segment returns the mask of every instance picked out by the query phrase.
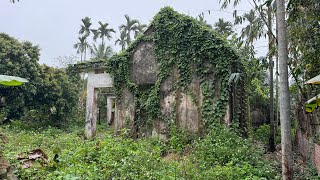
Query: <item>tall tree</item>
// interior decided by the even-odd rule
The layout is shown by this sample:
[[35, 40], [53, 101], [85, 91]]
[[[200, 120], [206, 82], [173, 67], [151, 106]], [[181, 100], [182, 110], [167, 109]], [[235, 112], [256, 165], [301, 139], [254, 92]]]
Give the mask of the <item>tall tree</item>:
[[93, 46], [91, 48], [91, 53], [92, 57], [96, 58], [97, 59], [106, 59], [111, 57], [113, 53], [112, 48], [109, 46], [104, 45], [106, 44], [97, 44], [99, 45], [93, 44]]
[[124, 50], [126, 48], [126, 44], [127, 40], [126, 39], [126, 35], [125, 31], [121, 31], [120, 34], [120, 38], [119, 38], [115, 41], [115, 45], [119, 44], [120, 45], [122, 50]]
[[[254, 5], [254, 9], [253, 9], [241, 16], [236, 16], [236, 10], [234, 14], [235, 20], [235, 24], [241, 24], [245, 21], [248, 21], [249, 23], [246, 27], [242, 29], [240, 39], [245, 39], [245, 46], [249, 46], [253, 47], [253, 42], [267, 34], [268, 38], [268, 43], [269, 47], [268, 52], [269, 62], [270, 82], [269, 80], [270, 96], [269, 100], [270, 118], [270, 128], [269, 145], [269, 149], [271, 152], [275, 151], [275, 144], [274, 140], [275, 132], [274, 111], [273, 92], [273, 61], [272, 59], [275, 53], [275, 45], [276, 39], [273, 33], [272, 28], [272, 5], [271, 0], [262, 1], [262, 4], [257, 4], [261, 1], [257, 0], [252, 0], [252, 4]], [[226, 7], [230, 1], [224, 0], [222, 7]], [[235, 0], [233, 5], [236, 5], [240, 2]], [[265, 10], [264, 6], [267, 6], [267, 13]], [[267, 30], [264, 28], [267, 27]]]
[[136, 27], [136, 30], [134, 32], [134, 38], [138, 38], [136, 37], [141, 34], [146, 30], [147, 26], [148, 25], [142, 24], [139, 22]]
[[291, 136], [290, 103], [289, 94], [288, 71], [288, 66], [287, 31], [285, 16], [285, 0], [277, 0], [277, 19], [278, 41], [278, 52], [279, 60], [280, 82], [280, 107], [281, 137], [282, 164], [282, 178], [285, 180], [289, 180], [293, 179], [293, 166], [292, 151]]
[[83, 48], [83, 59], [85, 62], [86, 58], [86, 54], [87, 50], [90, 46], [87, 41], [88, 36], [89, 37], [91, 30], [90, 31], [91, 24], [92, 26], [91, 19], [88, 17], [84, 17], [86, 18], [81, 19], [82, 23], [80, 26], [79, 34], [83, 36], [81, 37], [84, 38], [84, 42], [85, 41], [83, 46], [84, 50]]
[[299, 95], [294, 99], [297, 104], [295, 108], [295, 113], [299, 128], [314, 137], [318, 137], [320, 131], [318, 130], [319, 126], [311, 125], [312, 124], [319, 124], [319, 111], [314, 111], [316, 112], [306, 114], [305, 102], [311, 97], [315, 95], [314, 89], [309, 86], [305, 86], [305, 81], [318, 75], [320, 70], [320, 65], [319, 61], [320, 57], [320, 17], [320, 0], [306, 0], [302, 1], [296, 0], [290, 0], [287, 5], [288, 15], [288, 21], [287, 19], [288, 29], [289, 55], [289, 64], [290, 72], [295, 82], [296, 92]]
[[209, 24], [207, 22], [204, 17], [204, 13], [199, 14], [201, 15], [197, 15], [199, 16], [195, 18], [201, 23], [205, 25], [210, 28], [211, 28], [213, 27]]
[[257, 10], [251, 9], [248, 13], [244, 13], [244, 14], [242, 17], [238, 18], [236, 18], [235, 22], [237, 25], [241, 24], [245, 21], [249, 22], [248, 23], [241, 31], [241, 33], [240, 38], [245, 40], [245, 44], [246, 46], [251, 45], [258, 39], [262, 37], [266, 32], [264, 30], [264, 24], [262, 19], [256, 11]]
[[146, 25], [141, 25], [139, 21], [135, 19], [131, 19], [128, 15], [125, 15], [126, 23], [119, 26], [119, 29], [121, 33], [125, 33], [126, 37], [126, 45], [128, 46], [131, 42], [132, 41], [131, 34], [133, 33], [135, 38], [139, 33], [143, 32], [146, 27]]
[[274, 110], [274, 99], [273, 72], [274, 65], [273, 58], [273, 53], [272, 55], [271, 50], [273, 47], [272, 28], [272, 10], [271, 3], [269, 3], [267, 9], [267, 21], [268, 33], [267, 31], [268, 37], [268, 45], [269, 51], [268, 55], [269, 63], [270, 81], [269, 80], [270, 94], [269, 98], [270, 116], [270, 126], [269, 145], [269, 151], [273, 152], [276, 150], [275, 145], [275, 129]]
[[92, 24], [91, 22], [91, 18], [87, 17], [86, 17], [82, 19], [81, 18], [82, 25], [81, 23], [79, 33], [80, 35], [89, 36], [91, 31], [90, 28]]
[[218, 23], [217, 21], [214, 25], [214, 29], [220, 33], [221, 33], [227, 36], [231, 35], [234, 31], [233, 30], [233, 25], [232, 23], [228, 21], [224, 21], [224, 19], [223, 18], [219, 18]]
[[90, 45], [87, 43], [86, 38], [87, 40], [87, 36], [80, 36], [82, 37], [78, 37], [78, 41], [79, 40], [76, 44], [75, 43], [73, 47], [77, 50], [77, 54], [80, 54], [81, 58], [80, 61], [81, 59], [81, 63], [85, 58], [86, 49], [90, 48]]
[[105, 42], [104, 39], [106, 36], [109, 41], [112, 38], [111, 33], [115, 33], [115, 30], [111, 28], [108, 28], [109, 23], [102, 23], [101, 21], [97, 22], [99, 23], [99, 28], [97, 29], [91, 29], [91, 31], [92, 31], [94, 35], [93, 38], [95, 42], [98, 39], [96, 38], [101, 38], [101, 44], [103, 47]]

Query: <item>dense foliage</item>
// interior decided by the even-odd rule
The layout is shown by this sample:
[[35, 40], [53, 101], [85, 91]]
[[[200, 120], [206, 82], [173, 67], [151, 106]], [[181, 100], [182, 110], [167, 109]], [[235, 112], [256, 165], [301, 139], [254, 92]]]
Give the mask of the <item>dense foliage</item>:
[[302, 77], [302, 75], [306, 75], [306, 78], [311, 78], [319, 74], [320, 67], [318, 62], [320, 58], [320, 23], [319, 25], [320, 18], [320, 5], [319, 1], [315, 0], [308, 0], [302, 1], [294, 0], [290, 0], [290, 2], [288, 5], [289, 16], [288, 23], [289, 37], [290, 53], [291, 57], [290, 60], [290, 64], [293, 69], [293, 74], [295, 78]]
[[[33, 45], [29, 42], [21, 42], [5, 34], [0, 34], [0, 74], [18, 76], [23, 77], [29, 80], [31, 82], [26, 85], [17, 88], [7, 87], [0, 86], [0, 97], [4, 97], [6, 101], [7, 106], [5, 107], [8, 119], [13, 118], [20, 117], [23, 113], [24, 107], [32, 105], [31, 101], [34, 101], [36, 97], [34, 96], [37, 92], [36, 86], [39, 85], [39, 77], [40, 65], [38, 64], [39, 56], [39, 48]], [[1, 108], [3, 113], [4, 108]]]
[[319, 111], [314, 111], [314, 113], [306, 113], [305, 102], [309, 99], [319, 94], [320, 90], [319, 86], [310, 86], [305, 84], [306, 81], [318, 75], [320, 70], [319, 62], [320, 56], [320, 23], [319, 25], [320, 17], [320, 3], [316, 0], [308, 0], [302, 1], [294, 0], [290, 0], [288, 4], [288, 22], [289, 44], [289, 67], [295, 83], [290, 87], [292, 100], [291, 100], [294, 117], [297, 122], [299, 129], [315, 137], [316, 141], [319, 141], [319, 132], [318, 128], [319, 120]]
[[[214, 31], [209, 27], [191, 17], [180, 14], [168, 7], [162, 9], [155, 17], [149, 28], [154, 32], [149, 36], [141, 36], [134, 42], [130, 45], [128, 49], [112, 57], [108, 64], [110, 73], [114, 76], [114, 84], [118, 97], [121, 98], [122, 90], [127, 87], [132, 93], [137, 101], [136, 108], [147, 113], [147, 117], [143, 120], [150, 123], [155, 118], [163, 117], [160, 111], [160, 84], [167, 78], [177, 69], [178, 73], [178, 79], [175, 83], [174, 91], [181, 91], [193, 95], [192, 91], [188, 90], [188, 86], [192, 80], [194, 74], [200, 78], [202, 95], [204, 99], [201, 108], [202, 119], [206, 126], [210, 126], [219, 121], [225, 113], [228, 91], [228, 80], [232, 72], [241, 72], [240, 65], [240, 58], [226, 40], [222, 38]], [[155, 84], [143, 90], [129, 78], [129, 70], [131, 63], [131, 57], [135, 49], [141, 42], [149, 42], [154, 43], [155, 53], [156, 59], [160, 66], [160, 71], [157, 76]], [[216, 93], [215, 91], [216, 87], [220, 87], [220, 96], [214, 103], [213, 99]]]
[[29, 82], [20, 87], [8, 87], [0, 86], [0, 96], [1, 100], [0, 107], [0, 113], [1, 121], [22, 118], [32, 122], [37, 121], [54, 123], [61, 122], [69, 116], [77, 102], [78, 91], [75, 85], [77, 82], [74, 76], [71, 81], [65, 71], [43, 65], [39, 65], [39, 48], [33, 45], [29, 42], [21, 42], [5, 34], [0, 34], [0, 74], [19, 76], [27, 79]]
[[[24, 129], [22, 125], [16, 123], [10, 126], [3, 127], [2, 131], [8, 135], [9, 139], [9, 143], [4, 146], [4, 156], [14, 165], [18, 168], [18, 176], [23, 179], [137, 179], [236, 179], [257, 179], [261, 178], [272, 179], [277, 179], [277, 174], [271, 166], [270, 162], [264, 160], [262, 154], [261, 150], [252, 147], [250, 141], [240, 138], [237, 134], [222, 127], [217, 128], [202, 140], [193, 139], [191, 144], [180, 138], [176, 138], [175, 145], [154, 139], [147, 139], [133, 140], [124, 136], [120, 136], [114, 137], [108, 133], [104, 134], [100, 134], [96, 140], [87, 141], [83, 141], [81, 130], [74, 128], [67, 132], [53, 128], [47, 128], [40, 130]], [[21, 161], [16, 159], [18, 154], [31, 152], [30, 151], [38, 148], [42, 149], [48, 156], [49, 162], [43, 164], [35, 163], [34, 167], [25, 169], [21, 167]], [[176, 151], [176, 147], [182, 147], [185, 151]]]

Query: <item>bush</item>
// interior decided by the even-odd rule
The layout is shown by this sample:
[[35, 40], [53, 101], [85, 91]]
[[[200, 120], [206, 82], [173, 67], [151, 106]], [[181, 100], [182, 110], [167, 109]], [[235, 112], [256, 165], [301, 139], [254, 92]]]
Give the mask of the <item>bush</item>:
[[275, 170], [271, 167], [269, 163], [262, 159], [262, 150], [257, 149], [251, 145], [249, 141], [240, 137], [234, 132], [229, 129], [226, 129], [222, 127], [217, 127], [211, 131], [209, 135], [202, 140], [198, 142], [195, 148], [194, 157], [194, 162], [199, 169], [200, 169], [199, 173], [204, 179], [212, 177], [217, 177], [217, 179], [257, 179], [261, 178], [274, 179], [276, 178], [276, 174]]
[[[248, 141], [239, 137], [236, 133], [222, 128], [218, 128], [214, 130], [202, 140], [183, 140], [182, 134], [176, 134], [179, 143], [164, 142], [158, 139], [150, 138], [135, 140], [121, 136], [114, 136], [109, 134], [99, 135], [100, 139], [90, 140], [85, 140], [77, 134], [83, 129], [73, 129], [75, 132], [68, 133], [62, 130], [50, 127], [40, 130], [36, 130], [24, 129], [22, 124], [17, 123], [15, 127], [9, 126], [4, 127], [3, 131], [9, 136], [9, 143], [4, 145], [4, 155], [10, 162], [18, 168], [17, 175], [22, 179], [136, 179], [260, 179], [277, 179], [275, 172], [271, 167], [270, 164], [262, 159], [262, 153], [252, 147]], [[48, 156], [49, 162], [43, 166], [39, 166], [23, 170], [20, 166], [21, 162], [16, 158], [18, 154], [31, 151], [38, 148], [42, 149]], [[175, 153], [178, 158], [167, 161], [162, 157], [169, 151]], [[181, 151], [187, 147], [191, 148], [190, 152]], [[179, 144], [177, 147], [173, 144]]]
[[[265, 124], [260, 126], [254, 131], [253, 136], [254, 138], [259, 141], [266, 145], [270, 144], [269, 143], [270, 130], [270, 126], [267, 124]], [[280, 144], [281, 142], [281, 132], [280, 128], [278, 128], [275, 136], [275, 144]], [[294, 133], [292, 133], [292, 137], [294, 137]]]

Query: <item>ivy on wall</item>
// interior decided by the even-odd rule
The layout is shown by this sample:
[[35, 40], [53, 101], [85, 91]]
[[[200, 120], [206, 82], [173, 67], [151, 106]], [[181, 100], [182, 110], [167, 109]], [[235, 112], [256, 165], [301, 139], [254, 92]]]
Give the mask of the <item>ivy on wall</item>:
[[[139, 36], [136, 41], [131, 44], [127, 50], [123, 51], [119, 54], [113, 56], [107, 64], [108, 71], [113, 75], [117, 98], [121, 98], [123, 89], [128, 88], [135, 98], [136, 106], [136, 111], [144, 112], [145, 118], [139, 122], [145, 124], [150, 124], [155, 119], [162, 117], [160, 109], [160, 87], [162, 82], [172, 74], [176, 68], [178, 72], [178, 77], [174, 90], [188, 93], [188, 87], [192, 80], [193, 74], [200, 78], [201, 91], [203, 99], [202, 106], [200, 107], [202, 120], [205, 126], [211, 126], [222, 119], [226, 111], [226, 104], [228, 100], [228, 81], [232, 72], [240, 72], [240, 58], [235, 51], [227, 41], [219, 36], [216, 32], [195, 19], [191, 17], [177, 13], [171, 7], [165, 7], [155, 16], [150, 26], [154, 32], [149, 36]], [[160, 66], [156, 81], [154, 85], [147, 87], [141, 88], [130, 79], [129, 71], [132, 61], [132, 56], [138, 46], [141, 42], [152, 42], [154, 45], [155, 55], [156, 59]], [[217, 93], [219, 95], [218, 99], [213, 99]], [[220, 92], [214, 92], [219, 86]]]

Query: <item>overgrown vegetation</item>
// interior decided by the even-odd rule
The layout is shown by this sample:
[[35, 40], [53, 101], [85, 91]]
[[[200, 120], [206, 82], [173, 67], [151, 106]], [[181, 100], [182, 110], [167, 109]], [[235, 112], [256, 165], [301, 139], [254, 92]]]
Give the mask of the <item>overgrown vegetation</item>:
[[[225, 113], [228, 93], [228, 80], [232, 72], [242, 72], [241, 67], [241, 59], [225, 39], [221, 38], [211, 28], [192, 18], [175, 12], [172, 8], [166, 7], [161, 10], [155, 17], [150, 26], [153, 32], [151, 36], [141, 36], [134, 42], [130, 45], [128, 49], [112, 57], [108, 63], [109, 71], [114, 76], [114, 84], [118, 98], [121, 98], [122, 90], [126, 88], [132, 93], [137, 101], [136, 109], [147, 112], [147, 117], [144, 117], [145, 124], [150, 124], [156, 118], [162, 117], [160, 110], [160, 89], [161, 83], [172, 74], [177, 68], [178, 77], [174, 87], [175, 93], [180, 91], [192, 94], [188, 87], [192, 80], [194, 74], [200, 79], [202, 95], [203, 95], [203, 103], [201, 107], [201, 117], [206, 127], [213, 126], [215, 122], [219, 122]], [[131, 64], [131, 57], [137, 47], [142, 42], [149, 42], [154, 44], [155, 53], [156, 59], [160, 66], [156, 82], [147, 90], [140, 92], [140, 87], [130, 79], [129, 72]], [[218, 100], [214, 101], [215, 94], [219, 94]], [[220, 87], [219, 92], [215, 93], [216, 87]], [[167, 121], [169, 119], [161, 119]]]
[[[202, 139], [193, 138], [192, 143], [189, 143], [182, 138], [176, 138], [176, 141], [164, 142], [157, 139], [144, 139], [134, 140], [130, 138], [126, 138], [125, 134], [116, 137], [108, 133], [99, 134], [99, 139], [88, 141], [84, 141], [82, 137], [82, 129], [75, 128], [64, 131], [50, 127], [40, 130], [35, 130], [25, 129], [23, 124], [14, 124], [10, 126], [6, 126], [1, 129], [9, 138], [9, 143], [1, 146], [4, 152], [4, 156], [18, 169], [17, 174], [19, 178], [24, 179], [164, 179], [257, 179], [261, 178], [272, 179], [278, 179], [277, 172], [273, 169], [271, 164], [263, 159], [262, 151], [253, 147], [249, 140], [245, 140], [232, 131], [220, 127], [215, 129], [207, 136]], [[21, 167], [21, 161], [17, 160], [17, 156], [22, 153], [27, 153], [38, 147], [48, 155], [48, 163], [40, 162], [34, 163], [34, 167], [25, 169]], [[181, 147], [185, 151], [180, 151]], [[179, 136], [180, 132], [175, 135]]]
[[40, 49], [29, 42], [20, 42], [6, 34], [0, 33], [0, 74], [24, 77], [30, 82], [20, 87], [10, 87], [0, 86], [0, 123], [6, 122], [17, 119], [21, 119], [26, 121], [26, 123], [43, 122], [44, 124], [59, 125], [68, 119], [75, 110], [73, 107], [78, 103], [78, 98], [79, 88], [76, 87], [81, 82], [78, 75], [69, 76], [65, 70], [38, 64], [40, 54], [39, 53]]
[[[261, 115], [257, 119], [266, 117], [269, 111], [266, 69], [270, 66], [255, 58], [253, 42], [265, 33], [263, 29], [266, 24], [272, 32], [272, 25], [264, 22], [264, 6], [270, 6], [273, 1], [261, 1], [261, 5], [240, 17], [235, 9], [234, 15], [237, 24], [248, 21], [248, 25], [242, 30], [241, 38], [237, 41], [230, 22], [224, 22], [221, 18], [215, 25], [217, 30], [223, 33], [225, 37], [218, 36], [200, 15], [200, 22], [188, 16], [182, 15], [169, 8], [163, 8], [150, 25], [151, 35], [140, 36], [132, 44], [130, 34], [139, 35], [146, 28], [136, 20], [132, 20], [126, 15], [127, 23], [120, 26], [121, 36], [116, 42], [122, 46], [123, 51], [111, 58], [107, 65], [114, 77], [117, 96], [121, 99], [122, 91], [127, 88], [133, 94], [136, 105], [138, 126], [151, 126], [154, 119], [159, 117], [168, 122], [170, 132], [166, 141], [155, 139], [143, 139], [135, 140], [128, 138], [130, 129], [124, 129], [121, 135], [116, 137], [108, 133], [99, 134], [97, 139], [84, 142], [82, 127], [69, 128], [71, 116], [77, 116], [76, 121], [80, 121], [84, 117], [74, 113], [77, 107], [80, 87], [85, 87], [76, 73], [38, 64], [40, 52], [39, 47], [29, 42], [21, 42], [0, 32], [0, 74], [20, 76], [27, 78], [30, 83], [18, 88], [0, 86], [0, 123], [12, 122], [0, 130], [9, 136], [9, 143], [1, 146], [0, 157], [2, 162], [2, 153], [17, 169], [16, 174], [22, 179], [194, 179], [280, 179], [273, 165], [264, 160], [262, 151], [252, 144], [250, 139], [241, 139], [236, 129], [226, 129], [218, 123], [225, 114], [228, 88], [228, 79], [232, 73], [240, 75], [249, 86], [239, 86], [236, 92], [243, 96], [247, 90], [251, 96], [236, 103], [250, 103], [248, 113], [244, 108], [236, 109], [232, 115], [236, 119], [254, 111]], [[310, 146], [319, 142], [318, 121], [316, 112], [310, 116], [304, 114], [303, 105], [309, 96], [318, 94], [319, 88], [309, 88], [304, 85], [306, 79], [319, 74], [319, 13], [320, 3], [316, 0], [290, 0], [287, 7], [288, 15], [290, 61], [289, 65], [295, 84], [291, 86], [291, 95], [295, 118], [300, 129], [306, 131], [311, 137]], [[200, 79], [203, 102], [200, 108], [203, 124], [207, 131], [199, 136], [184, 131], [176, 127], [173, 119], [163, 118], [160, 109], [160, 86], [168, 77], [177, 72], [177, 77], [173, 91], [188, 93], [196, 104], [200, 101], [188, 88], [195, 75]], [[145, 42], [154, 44], [156, 60], [161, 65], [155, 85], [142, 87], [132, 82], [129, 76], [132, 54], [141, 42]], [[91, 30], [90, 17], [82, 19], [79, 41], [75, 46], [81, 55], [81, 60], [86, 58], [87, 50], [91, 49], [94, 58], [102, 62], [112, 55], [111, 47], [105, 45], [104, 38], [109, 39], [115, 31], [106, 24], [99, 22], [100, 28]], [[306, 173], [302, 174], [296, 173], [294, 178], [318, 179], [316, 170], [312, 164], [313, 149], [309, 148]], [[252, 136], [264, 144], [268, 144], [270, 129], [269, 125], [263, 125], [253, 131]], [[39, 148], [50, 157], [22, 162], [21, 157], [26, 157], [30, 151]], [[94, 40], [101, 37], [101, 44], [94, 44], [92, 49], [87, 39], [92, 31]], [[237, 44], [243, 52], [236, 52], [226, 40], [232, 34], [232, 44]], [[269, 55], [276, 53], [276, 49], [269, 45]], [[30, 161], [33, 167], [25, 168], [22, 164]], [[282, 42], [274, 39], [268, 45]], [[3, 142], [7, 141], [6, 136], [0, 133]], [[280, 142], [278, 131], [276, 138], [276, 143]], [[239, 126], [238, 122], [233, 122], [234, 128]], [[256, 124], [266, 123], [268, 118]], [[1, 163], [7, 167], [11, 164]], [[59, 126], [59, 129], [48, 125]], [[225, 0], [223, 4], [232, 2]]]

